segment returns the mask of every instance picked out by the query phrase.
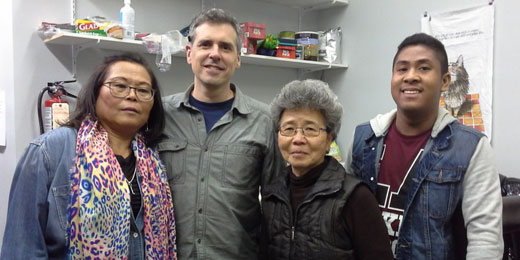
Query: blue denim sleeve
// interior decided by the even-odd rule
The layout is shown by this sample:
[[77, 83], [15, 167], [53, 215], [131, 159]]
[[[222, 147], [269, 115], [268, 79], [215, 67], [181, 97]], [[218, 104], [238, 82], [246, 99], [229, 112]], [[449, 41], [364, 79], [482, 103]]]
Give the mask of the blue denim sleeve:
[[49, 172], [49, 157], [45, 149], [41, 144], [32, 142], [29, 146], [20, 160], [17, 165], [13, 179], [10, 192], [6, 226], [3, 241], [0, 259], [48, 259], [45, 237], [45, 232], [47, 223], [48, 209], [47, 197], [49, 190], [50, 181]]

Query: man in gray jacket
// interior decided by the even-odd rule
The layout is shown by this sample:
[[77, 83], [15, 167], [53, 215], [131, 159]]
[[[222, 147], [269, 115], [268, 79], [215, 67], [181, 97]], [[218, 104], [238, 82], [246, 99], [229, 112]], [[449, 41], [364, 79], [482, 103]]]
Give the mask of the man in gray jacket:
[[168, 137], [159, 144], [160, 157], [166, 166], [174, 203], [177, 231], [177, 246], [179, 259], [257, 259], [259, 238], [260, 218], [259, 187], [269, 180], [269, 176], [278, 170], [276, 161], [280, 158], [275, 147], [275, 134], [269, 114], [268, 106], [245, 95], [230, 81], [236, 69], [240, 67], [240, 53], [241, 39], [238, 25], [235, 19], [219, 9], [212, 9], [202, 13], [193, 20], [190, 28], [189, 43], [186, 47], [187, 61], [191, 66], [194, 74], [194, 83], [185, 92], [163, 98], [166, 120], [165, 133]]
[[475, 129], [462, 125], [443, 108], [439, 107], [439, 99], [442, 91], [446, 90], [451, 80], [445, 48], [441, 42], [431, 36], [421, 33], [407, 37], [399, 46], [394, 58], [391, 85], [391, 94], [398, 108], [386, 114], [379, 115], [367, 123], [359, 125], [355, 131], [352, 147], [347, 156], [347, 165], [351, 171], [369, 184], [377, 198], [391, 238], [396, 259], [501, 259], [503, 250], [502, 227], [502, 205], [498, 172], [495, 165], [493, 151], [486, 136]]

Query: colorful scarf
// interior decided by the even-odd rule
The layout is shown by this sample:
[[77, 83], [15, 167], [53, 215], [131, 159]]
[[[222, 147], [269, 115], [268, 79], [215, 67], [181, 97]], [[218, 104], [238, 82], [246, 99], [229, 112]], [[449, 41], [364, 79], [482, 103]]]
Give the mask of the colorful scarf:
[[[107, 131], [97, 122], [88, 117], [83, 122], [77, 134], [75, 168], [71, 175], [71, 183], [72, 191], [68, 212], [68, 236], [69, 240], [68, 259], [128, 259], [129, 248], [130, 220], [132, 212], [130, 202], [130, 191], [123, 172], [109, 144]], [[171, 197], [166, 175], [157, 152], [145, 146], [141, 135], [137, 134], [131, 142], [131, 146], [136, 158], [136, 166], [142, 194], [142, 208], [144, 215], [144, 227], [145, 253], [146, 259], [176, 259], [176, 236], [174, 214]]]

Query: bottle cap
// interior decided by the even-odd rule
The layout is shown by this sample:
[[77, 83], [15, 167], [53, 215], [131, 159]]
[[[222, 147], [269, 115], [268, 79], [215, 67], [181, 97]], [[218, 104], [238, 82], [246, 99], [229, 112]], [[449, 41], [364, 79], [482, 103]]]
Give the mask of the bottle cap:
[[124, 0], [124, 4], [129, 4], [130, 5], [131, 4], [131, 0]]

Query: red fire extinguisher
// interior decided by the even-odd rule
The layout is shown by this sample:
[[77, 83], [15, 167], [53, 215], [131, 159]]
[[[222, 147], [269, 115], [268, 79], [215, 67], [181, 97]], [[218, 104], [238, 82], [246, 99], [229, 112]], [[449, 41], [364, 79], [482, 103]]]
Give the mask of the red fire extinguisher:
[[[63, 83], [71, 83], [76, 81], [72, 80], [70, 81], [65, 81], [53, 82], [47, 83], [47, 87], [43, 89], [40, 92], [38, 99], [38, 113], [40, 129], [40, 133], [42, 134], [58, 127], [69, 120], [69, 105], [67, 100], [63, 99], [64, 96], [68, 96], [76, 98], [77, 97], [69, 93], [63, 88]], [[43, 116], [41, 109], [42, 97], [45, 92], [49, 92], [50, 99], [45, 100], [44, 105], [43, 112]]]
[[44, 132], [47, 132], [58, 127], [60, 122], [67, 122], [69, 118], [69, 105], [66, 99], [61, 99], [62, 94], [59, 89], [50, 99], [45, 100], [43, 112], [43, 120]]

